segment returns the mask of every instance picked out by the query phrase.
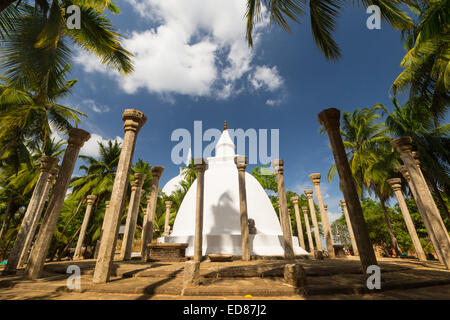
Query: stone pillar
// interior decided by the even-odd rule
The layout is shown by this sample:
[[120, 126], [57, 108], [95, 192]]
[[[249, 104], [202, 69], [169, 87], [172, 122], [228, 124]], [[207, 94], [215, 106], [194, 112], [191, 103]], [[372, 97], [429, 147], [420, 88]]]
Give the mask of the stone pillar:
[[122, 244], [120, 256], [120, 260], [130, 260], [131, 256], [137, 221], [142, 192], [142, 187], [145, 181], [146, 175], [141, 173], [135, 173], [134, 176], [134, 180], [131, 184], [132, 189], [130, 199], [128, 210], [127, 217], [123, 239]]
[[109, 279], [115, 252], [121, 216], [128, 184], [129, 174], [137, 137], [139, 131], [146, 121], [146, 116], [141, 111], [134, 109], [126, 109], [122, 116], [124, 123], [124, 137], [120, 157], [112, 190], [109, 209], [105, 212], [105, 216], [103, 222], [103, 233], [93, 277], [93, 283], [106, 283]]
[[14, 242], [14, 245], [8, 257], [8, 261], [4, 270], [4, 274], [10, 274], [15, 273], [21, 256], [25, 248], [25, 243], [31, 231], [33, 225], [33, 221], [41, 216], [42, 208], [40, 205], [47, 197], [49, 189], [47, 186], [49, 183], [49, 177], [51, 182], [51, 171], [55, 166], [59, 160], [59, 159], [55, 157], [44, 156], [41, 158], [40, 169], [40, 174], [33, 191], [33, 193], [22, 221], [20, 229]]
[[152, 242], [155, 217], [156, 212], [157, 200], [159, 188], [159, 181], [161, 177], [165, 167], [159, 166], [152, 166], [152, 183], [151, 188], [149, 194], [146, 199], [147, 203], [146, 211], [144, 217], [142, 234], [141, 239], [141, 259], [143, 262], [147, 262], [150, 253], [150, 249], [147, 245]]
[[363, 272], [365, 273], [368, 267], [372, 265], [377, 265], [377, 262], [373, 247], [370, 241], [369, 235], [356, 188], [340, 132], [340, 110], [333, 108], [321, 111], [318, 117], [319, 122], [327, 132], [330, 142], [335, 162], [347, 207], [348, 207], [349, 219], [351, 223], [360, 256]]
[[313, 240], [311, 233], [311, 231], [308, 216], [308, 209], [306, 206], [302, 206], [302, 209], [304, 216], [305, 223], [308, 240], [309, 246], [309, 251], [312, 252], [314, 251], [314, 247]]
[[166, 210], [165, 213], [165, 220], [164, 231], [162, 235], [164, 237], [166, 237], [170, 235], [170, 213], [172, 202], [173, 201], [165, 201]]
[[340, 200], [340, 203], [342, 208], [344, 212], [345, 219], [347, 224], [347, 227], [349, 234], [351, 242], [354, 255], [357, 256], [359, 255], [357, 246], [355, 238], [349, 216], [345, 201], [344, 200]]
[[195, 159], [195, 169], [197, 173], [197, 181], [196, 204], [196, 215], [194, 247], [194, 261], [201, 262], [202, 257], [203, 253], [203, 221], [204, 199], [204, 173], [206, 169], [206, 163], [204, 159]]
[[77, 243], [73, 258], [73, 260], [79, 260], [82, 254], [81, 253], [83, 244], [90, 217], [92, 212], [93, 205], [98, 196], [95, 195], [88, 195], [87, 198], [87, 206], [86, 210], [82, 224], [80, 231], [79, 237]]
[[75, 128], [71, 128], [69, 131], [68, 145], [66, 149], [52, 195], [49, 201], [48, 206], [43, 218], [42, 223], [30, 256], [25, 272], [25, 278], [30, 279], [35, 279], [39, 277], [43, 268], [45, 261], [54, 233], [61, 209], [63, 204], [73, 171], [80, 149], [83, 145], [90, 137], [89, 133], [81, 129]]
[[47, 201], [48, 195], [51, 189], [53, 184], [55, 183], [58, 172], [58, 168], [53, 168], [50, 175], [49, 175], [43, 192], [43, 196], [39, 204], [37, 209], [37, 213], [34, 217], [31, 225], [30, 230], [27, 235], [21, 253], [18, 265], [18, 267], [23, 267], [27, 262], [29, 258], [31, 251], [33, 240], [35, 239], [36, 231], [38, 227], [46, 201]]
[[278, 191], [278, 195], [280, 206], [280, 220], [283, 220], [282, 226], [283, 230], [284, 246], [284, 251], [285, 259], [295, 259], [293, 248], [292, 237], [291, 229], [289, 228], [290, 222], [290, 218], [288, 214], [287, 202], [285, 190], [284, 175], [283, 176], [284, 168], [284, 164], [283, 160], [279, 159], [274, 159], [271, 163], [275, 171], [276, 175]]
[[236, 156], [235, 161], [238, 171], [239, 192], [240, 204], [240, 216], [241, 238], [241, 244], [242, 260], [246, 261], [250, 261], [250, 251], [249, 236], [248, 217], [247, 206], [246, 187], [245, 176], [248, 159], [247, 157]]
[[450, 269], [450, 238], [446, 230], [443, 226], [442, 219], [432, 196], [411, 152], [412, 146], [412, 139], [409, 137], [403, 137], [391, 141], [391, 143], [399, 153], [402, 160], [410, 176], [411, 181], [417, 197], [416, 202], [417, 205], [424, 221], [426, 220], [429, 228], [427, 230], [433, 243], [433, 246], [439, 253], [443, 262], [447, 269]]
[[316, 249], [320, 251], [323, 251], [323, 249], [320, 236], [319, 228], [316, 215], [315, 208], [313, 200], [313, 190], [305, 190], [304, 193], [307, 196], [311, 218], [313, 224], [314, 230], [314, 234], [316, 245]]
[[423, 261], [427, 260], [415, 228], [412, 220], [406, 203], [403, 196], [401, 189], [401, 178], [393, 178], [387, 180], [393, 190], [396, 197], [406, 225], [412, 241], [419, 260]]
[[300, 246], [304, 249], [306, 248], [304, 238], [302, 226], [299, 209], [298, 203], [299, 199], [296, 195], [295, 197], [291, 197], [291, 201], [294, 205], [295, 216], [296, 218], [297, 227], [299, 242]]
[[[102, 237], [103, 233], [103, 228], [102, 226], [101, 231], [99, 238], [96, 242], [96, 244], [94, 254], [94, 259], [96, 259], [98, 258], [98, 254]], [[108, 211], [110, 205], [110, 201], [105, 201], [105, 211], [104, 216], [105, 216], [107, 211]]]
[[335, 257], [333, 244], [334, 246], [331, 230], [330, 224], [327, 212], [325, 209], [321, 193], [320, 186], [320, 180], [321, 176], [320, 173], [314, 173], [309, 175], [314, 187], [315, 192], [318, 203], [321, 216], [325, 242], [327, 249], [329, 258], [333, 258]]
[[292, 226], [291, 215], [290, 208], [287, 209], [288, 213], [289, 223], [289, 229], [292, 237], [293, 235]]

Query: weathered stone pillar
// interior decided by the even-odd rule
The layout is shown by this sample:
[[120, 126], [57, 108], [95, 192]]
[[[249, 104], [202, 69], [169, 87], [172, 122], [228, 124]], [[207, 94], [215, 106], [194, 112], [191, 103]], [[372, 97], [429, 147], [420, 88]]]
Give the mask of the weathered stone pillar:
[[283, 160], [279, 159], [274, 159], [271, 163], [275, 171], [276, 175], [278, 190], [278, 195], [280, 206], [280, 218], [283, 222], [282, 224], [284, 243], [284, 251], [285, 259], [295, 259], [293, 248], [292, 237], [291, 229], [289, 228], [290, 222], [290, 218], [288, 214], [287, 202], [285, 190], [284, 175], [283, 176], [284, 168], [284, 164]]
[[154, 225], [159, 187], [159, 181], [161, 177], [165, 167], [159, 166], [152, 166], [152, 183], [151, 187], [150, 192], [146, 199], [147, 203], [146, 211], [144, 217], [142, 234], [141, 239], [141, 259], [143, 262], [147, 262], [150, 253], [150, 249], [147, 245], [152, 242]]
[[311, 234], [311, 230], [309, 222], [308, 213], [308, 209], [306, 206], [302, 206], [302, 210], [304, 215], [304, 218], [306, 229], [308, 240], [309, 247], [309, 251], [312, 252], [314, 251], [314, 246], [313, 239]]
[[110, 208], [105, 212], [105, 216], [103, 222], [103, 233], [93, 277], [93, 283], [106, 283], [109, 279], [115, 252], [121, 216], [128, 184], [129, 174], [132, 159], [134, 152], [138, 132], [145, 123], [147, 118], [141, 111], [134, 109], [126, 109], [122, 116], [124, 123], [124, 138], [118, 165], [110, 199]]
[[354, 181], [340, 132], [340, 110], [333, 108], [322, 111], [318, 116], [319, 122], [327, 132], [330, 142], [335, 162], [346, 203], [348, 207], [349, 219], [351, 223], [355, 237], [364, 274], [370, 265], [377, 265], [376, 257], [370, 240], [366, 222], [365, 222], [358, 194], [355, 186]]
[[137, 172], [134, 176], [134, 180], [131, 184], [132, 189], [130, 199], [128, 210], [127, 217], [120, 255], [120, 260], [130, 260], [131, 256], [137, 221], [142, 192], [142, 187], [145, 181], [146, 175]]
[[359, 255], [357, 246], [355, 238], [350, 220], [348, 213], [348, 211], [346, 205], [345, 200], [340, 200], [340, 203], [342, 208], [344, 212], [345, 219], [347, 224], [347, 227], [349, 234], [351, 242], [354, 255], [357, 256]]
[[169, 236], [170, 234], [170, 212], [172, 204], [172, 201], [165, 201], [166, 210], [165, 213], [165, 222], [164, 231], [162, 236], [165, 237]]
[[287, 209], [288, 213], [289, 223], [289, 229], [292, 237], [293, 235], [292, 226], [291, 215], [290, 208]]
[[296, 218], [297, 227], [299, 242], [300, 246], [304, 249], [306, 248], [304, 238], [302, 226], [299, 209], [298, 203], [299, 199], [296, 195], [295, 197], [291, 197], [291, 201], [294, 205], [295, 216]]
[[73, 171], [80, 149], [83, 145], [90, 137], [89, 133], [81, 129], [75, 128], [70, 128], [69, 133], [68, 146], [67, 146], [55, 186], [46, 211], [43, 218], [42, 223], [30, 256], [25, 272], [26, 279], [35, 279], [39, 277], [44, 265], [46, 256], [48, 252], [58, 219], [70, 181]]
[[316, 249], [320, 251], [323, 251], [323, 249], [320, 236], [319, 228], [316, 215], [315, 208], [313, 200], [313, 190], [305, 190], [304, 193], [307, 196], [311, 218], [313, 224], [314, 230], [314, 234], [316, 245]]
[[399, 153], [402, 160], [410, 176], [413, 187], [417, 196], [416, 203], [424, 221], [428, 220], [429, 231], [427, 228], [427, 230], [433, 243], [433, 246], [437, 252], [438, 250], [442, 260], [447, 269], [450, 269], [450, 238], [446, 230], [443, 226], [442, 219], [426, 183], [421, 173], [411, 152], [412, 146], [412, 139], [409, 137], [401, 137], [403, 138], [394, 139], [391, 143]]
[[46, 188], [49, 183], [49, 177], [51, 182], [51, 171], [55, 166], [59, 160], [59, 159], [55, 157], [44, 156], [41, 158], [40, 169], [40, 174], [35, 186], [26, 212], [22, 221], [21, 226], [16, 238], [12, 249], [8, 257], [8, 261], [4, 270], [4, 274], [10, 274], [15, 273], [21, 256], [25, 247], [25, 244], [27, 237], [30, 233], [32, 228], [33, 222], [36, 218], [41, 216], [42, 209], [39, 205], [47, 198], [49, 188]]
[[240, 204], [240, 216], [241, 238], [241, 242], [242, 260], [246, 261], [250, 261], [249, 229], [248, 224], [247, 200], [246, 193], [246, 187], [245, 176], [248, 159], [247, 157], [236, 156], [235, 161], [238, 171], [239, 192]]
[[204, 173], [206, 169], [206, 163], [205, 159], [195, 159], [195, 169], [197, 173], [197, 182], [196, 205], [196, 221], [195, 228], [194, 251], [194, 261], [201, 262], [203, 254], [203, 221], [204, 199]]
[[[102, 226], [99, 238], [96, 242], [96, 244], [94, 254], [94, 259], [96, 259], [98, 258], [98, 254], [102, 237], [103, 233], [103, 226]], [[108, 211], [110, 205], [110, 201], [105, 201], [105, 211], [104, 216], [105, 216], [107, 211]]]
[[335, 256], [334, 249], [333, 244], [334, 246], [331, 230], [330, 224], [327, 212], [325, 209], [321, 192], [320, 187], [320, 183], [321, 173], [314, 173], [309, 175], [314, 187], [315, 192], [318, 203], [321, 216], [325, 242], [327, 249], [329, 258], [334, 258]]
[[53, 184], [55, 183], [58, 172], [58, 168], [53, 168], [50, 175], [48, 177], [47, 182], [44, 188], [43, 196], [40, 202], [36, 211], [38, 213], [34, 217], [29, 231], [26, 237], [20, 257], [19, 262], [17, 267], [23, 267], [27, 262], [29, 258], [31, 251], [33, 240], [35, 239], [36, 231], [38, 227], [42, 214], [44, 208], [47, 201], [48, 195], [51, 189]]
[[90, 217], [92, 212], [93, 205], [98, 196], [95, 195], [88, 195], [87, 198], [87, 206], [80, 231], [79, 237], [77, 243], [73, 258], [73, 260], [79, 260], [82, 254], [81, 253], [83, 244]]
[[393, 190], [396, 197], [406, 225], [418, 257], [422, 261], [427, 261], [426, 256], [422, 247], [411, 217], [406, 203], [403, 196], [401, 189], [401, 178], [393, 178], [387, 180]]

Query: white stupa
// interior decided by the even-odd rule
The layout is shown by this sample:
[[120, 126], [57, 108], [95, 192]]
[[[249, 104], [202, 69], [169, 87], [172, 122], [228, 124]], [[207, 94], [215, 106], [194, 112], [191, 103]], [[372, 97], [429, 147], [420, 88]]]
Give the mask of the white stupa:
[[[241, 255], [240, 217], [238, 183], [238, 172], [234, 162], [235, 154], [235, 146], [226, 129], [225, 128], [215, 148], [215, 157], [207, 158], [208, 168], [205, 172], [204, 181], [205, 185], [204, 194], [203, 242], [203, 254], [224, 254]], [[250, 250], [252, 255], [269, 256], [284, 255], [282, 230], [277, 216], [269, 198], [259, 182], [250, 174], [246, 172], [246, 183], [248, 218], [254, 220], [257, 234], [250, 234]], [[186, 256], [193, 256], [194, 246], [195, 220], [197, 180], [195, 181], [187, 193], [180, 207], [176, 217], [171, 235], [167, 237], [158, 238], [158, 242], [177, 243], [187, 243]], [[293, 236], [294, 252], [297, 255], [309, 254], [298, 245], [298, 238]]]

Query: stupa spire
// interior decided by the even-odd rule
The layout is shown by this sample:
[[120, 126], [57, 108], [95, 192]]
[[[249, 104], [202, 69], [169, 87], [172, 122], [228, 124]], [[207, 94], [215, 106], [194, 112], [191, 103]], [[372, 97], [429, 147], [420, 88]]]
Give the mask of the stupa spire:
[[227, 130], [227, 122], [225, 119], [224, 124], [223, 131]]

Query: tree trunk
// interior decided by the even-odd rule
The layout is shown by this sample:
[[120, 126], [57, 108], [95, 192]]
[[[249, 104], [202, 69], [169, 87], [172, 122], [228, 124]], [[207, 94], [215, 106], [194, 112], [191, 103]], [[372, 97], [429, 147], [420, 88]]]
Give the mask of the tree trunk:
[[392, 245], [397, 256], [400, 257], [401, 255], [401, 250], [398, 244], [398, 242], [394, 234], [393, 233], [392, 228], [388, 214], [387, 210], [383, 201], [380, 201], [383, 211], [383, 212], [386, 222], [389, 234], [391, 239]]

